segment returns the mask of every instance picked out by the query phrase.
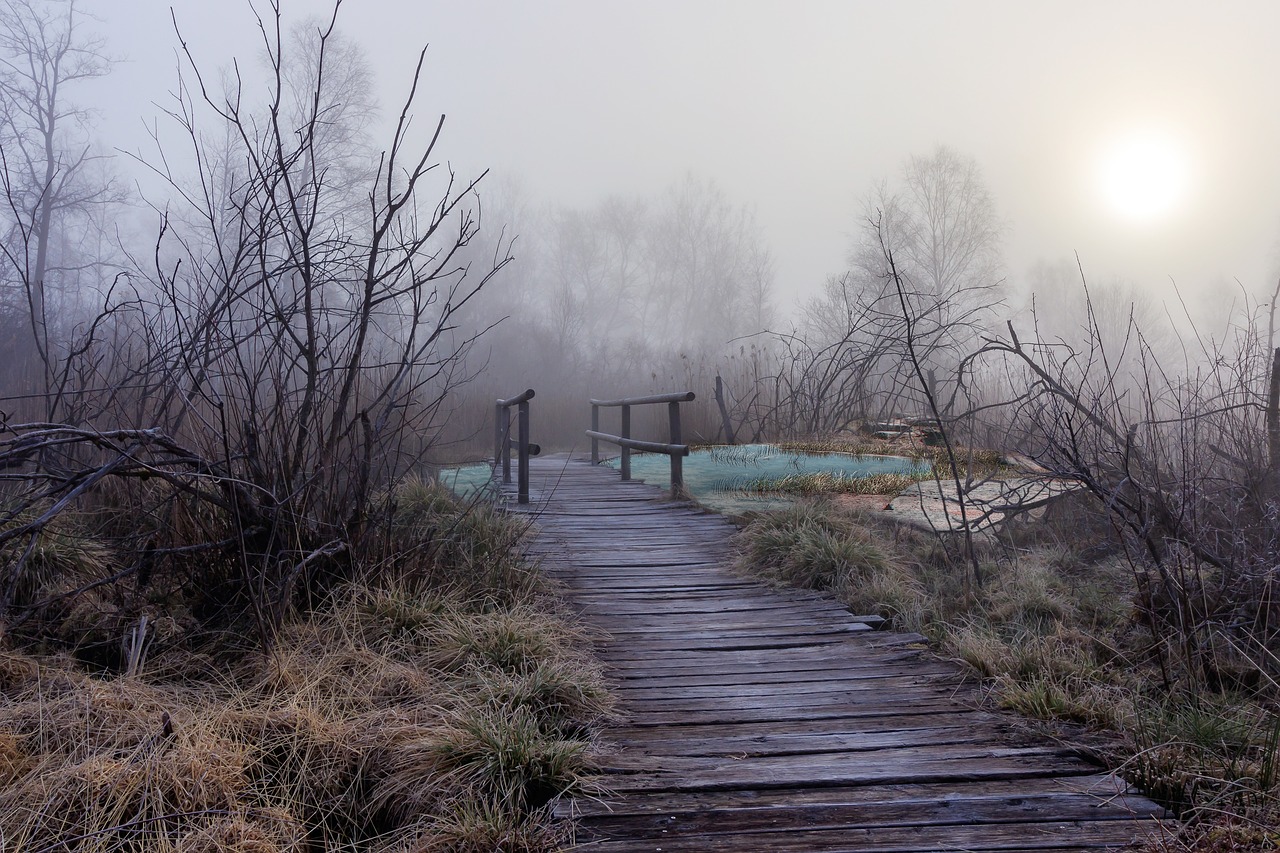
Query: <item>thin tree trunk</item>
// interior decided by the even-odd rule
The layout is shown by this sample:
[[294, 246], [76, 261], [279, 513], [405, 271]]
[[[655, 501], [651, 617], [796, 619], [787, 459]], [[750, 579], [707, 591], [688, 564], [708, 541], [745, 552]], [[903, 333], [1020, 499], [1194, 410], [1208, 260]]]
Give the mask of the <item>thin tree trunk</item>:
[[715, 380], [715, 398], [721, 415], [726, 443], [730, 445], [737, 445], [736, 435], [723, 393], [723, 383], [721, 375], [716, 375]]
[[1268, 460], [1270, 469], [1273, 475], [1280, 471], [1280, 348], [1276, 348], [1273, 352], [1273, 359], [1271, 368], [1269, 394], [1266, 412], [1266, 420], [1268, 440]]

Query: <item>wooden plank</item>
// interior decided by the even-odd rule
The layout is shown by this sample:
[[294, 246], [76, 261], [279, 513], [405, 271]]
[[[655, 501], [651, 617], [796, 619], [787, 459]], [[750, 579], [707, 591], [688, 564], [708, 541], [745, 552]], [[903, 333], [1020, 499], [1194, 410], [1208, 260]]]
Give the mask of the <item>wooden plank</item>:
[[687, 702], [705, 698], [753, 698], [801, 694], [805, 697], [819, 697], [828, 694], [852, 694], [856, 691], [908, 690], [926, 684], [953, 686], [961, 681], [954, 673], [946, 679], [916, 674], [892, 675], [871, 672], [855, 678], [817, 680], [802, 678], [788, 678], [768, 681], [742, 682], [723, 684], [684, 684], [673, 690], [669, 685], [621, 686], [616, 689], [618, 697], [632, 703], [646, 703], [646, 707], [659, 707], [649, 703], [662, 702], [661, 707], [671, 707], [672, 703]]
[[[797, 613], [792, 608], [756, 606], [756, 602], [733, 602], [723, 610], [679, 610], [618, 614], [611, 621], [611, 634], [616, 637], [622, 633], [639, 634], [666, 634], [696, 630], [702, 632], [739, 632], [758, 629], [773, 631], [838, 631], [852, 627], [854, 631], [863, 631], [866, 624], [850, 620], [847, 615], [823, 613], [807, 614]], [[582, 612], [588, 616], [596, 615], [607, 612], [602, 606], [583, 607]]]
[[1000, 738], [1007, 730], [1005, 716], [979, 710], [959, 709], [949, 712], [922, 716], [886, 715], [878, 717], [836, 718], [793, 723], [784, 729], [755, 722], [743, 722], [659, 728], [621, 727], [612, 732], [611, 739], [613, 743], [655, 746], [667, 743], [671, 745], [673, 754], [682, 754], [691, 742], [704, 738], [709, 744], [719, 740], [739, 739], [763, 743], [771, 739], [832, 735], [857, 735], [873, 737], [880, 733], [919, 733], [926, 737], [930, 732], [957, 729], [965, 729]]
[[610, 783], [618, 791], [655, 787], [667, 790], [721, 789], [808, 786], [878, 782], [912, 783], [938, 779], [1001, 779], [1051, 776], [1074, 772], [1089, 772], [1073, 752], [1054, 746], [1009, 747], [987, 743], [960, 742], [879, 746], [873, 756], [863, 755], [863, 751], [742, 753], [727, 760], [725, 756], [685, 756], [642, 754], [606, 756], [602, 764], [607, 771], [637, 771]]
[[677, 837], [695, 837], [777, 830], [780, 826], [817, 830], [850, 830], [867, 828], [1061, 822], [1065, 821], [1128, 820], [1163, 816], [1147, 802], [1136, 800], [1128, 810], [1105, 808], [1107, 804], [1087, 795], [1067, 792], [1034, 793], [1018, 795], [985, 796], [978, 792], [934, 799], [910, 799], [852, 805], [838, 804], [802, 804], [769, 809], [722, 809], [626, 816], [597, 816], [583, 820], [581, 824], [602, 840]]
[[581, 602], [608, 605], [611, 613], [622, 615], [651, 606], [658, 606], [675, 611], [718, 612], [724, 606], [745, 605], [754, 608], [784, 609], [801, 614], [822, 613], [841, 618], [850, 618], [850, 611], [833, 602], [814, 602], [779, 594], [764, 594], [748, 586], [722, 583], [702, 591], [683, 589], [678, 591], [657, 587], [643, 592], [637, 591], [620, 595], [616, 593], [608, 595], [598, 590], [576, 597]]
[[755, 641], [711, 638], [707, 639], [686, 639], [678, 637], [658, 640], [633, 640], [623, 645], [601, 649], [601, 655], [607, 660], [652, 660], [658, 657], [665, 657], [669, 659], [696, 657], [698, 652], [717, 652], [721, 654], [742, 654], [789, 650], [820, 650], [824, 647], [838, 650], [847, 649], [847, 644], [841, 642], [851, 633], [832, 633], [817, 635], [798, 636], [786, 633], [775, 636], [761, 637]]
[[634, 726], [676, 726], [754, 722], [785, 723], [790, 726], [796, 723], [817, 720], [853, 720], [869, 717], [883, 717], [928, 716], [962, 710], [967, 706], [953, 700], [921, 696], [910, 699], [878, 703], [860, 703], [856, 706], [845, 705], [821, 707], [816, 706], [741, 708], [719, 708], [688, 710], [660, 710], [632, 709], [630, 723]]
[[[784, 831], [742, 832], [683, 837], [669, 835], [663, 838], [660, 847], [662, 853], [767, 851], [778, 853], [934, 853], [945, 850], [983, 853], [987, 851], [1092, 850], [1125, 846], [1136, 837], [1150, 837], [1157, 831], [1157, 825], [1149, 821], [1099, 819], [1086, 820], [959, 825], [857, 827], [834, 830], [812, 830], [788, 828]], [[655, 850], [653, 839], [590, 842], [570, 849], [600, 853]]]
[[882, 750], [964, 744], [1003, 747], [1005, 743], [998, 733], [961, 726], [911, 728], [874, 732], [859, 731], [801, 735], [793, 733], [711, 738], [696, 736], [697, 727], [682, 737], [669, 735], [665, 741], [651, 738], [630, 738], [622, 734], [612, 740], [619, 751], [607, 759], [609, 768], [652, 769], [656, 756], [660, 756], [662, 771], [675, 771], [682, 765], [673, 762], [683, 759], [711, 759], [741, 761], [768, 756], [787, 756], [804, 755], [824, 762], [837, 755], [847, 758], [854, 753], [865, 754], [859, 760], [880, 760], [896, 756], [882, 755]]
[[[666, 666], [695, 665], [731, 665], [737, 663], [757, 665], [785, 661], [811, 661], [828, 663], [832, 665], [855, 661], [873, 662], [877, 656], [868, 652], [863, 642], [877, 634], [863, 632], [842, 636], [824, 644], [802, 643], [793, 648], [782, 646], [770, 649], [720, 649], [714, 655], [714, 660], [708, 659], [705, 650], [670, 651], [661, 658], [656, 658], [646, 653], [631, 654], [631, 649], [639, 644], [624, 647], [615, 645], [601, 651], [619, 660], [633, 658], [643, 663], [660, 663]], [[903, 647], [915, 651], [915, 646]]]
[[1136, 796], [1124, 782], [1107, 772], [1080, 776], [988, 781], [977, 787], [970, 783], [949, 781], [918, 784], [891, 784], [871, 786], [835, 786], [806, 789], [745, 789], [721, 792], [639, 792], [620, 797], [560, 802], [556, 807], [557, 814], [587, 816], [678, 815], [684, 813], [705, 813], [717, 809], [740, 812], [820, 805], [851, 806], [899, 802], [908, 804], [942, 799], [995, 797], [1006, 798], [1042, 794], [1083, 794], [1103, 808], [1111, 804], [1120, 804], [1122, 813], [1133, 813], [1150, 805], [1148, 801]]
[[[885, 708], [879, 695], [882, 688], [874, 682], [861, 682], [859, 686], [838, 683], [834, 690], [808, 692], [799, 696], [797, 690], [776, 690], [745, 695], [728, 688], [722, 694], [690, 698], [671, 696], [661, 699], [638, 699], [629, 703], [634, 710], [638, 722], [644, 721], [651, 715], [693, 717], [706, 714], [727, 715], [736, 714], [744, 720], [748, 714], [788, 715], [816, 713], [831, 716], [864, 712], [870, 708]], [[917, 700], [952, 701], [947, 686], [913, 684], [909, 693]]]
[[[871, 629], [866, 624], [844, 619], [822, 617], [805, 619], [783, 612], [776, 621], [768, 618], [770, 613], [779, 611], [741, 609], [725, 614], [730, 618], [713, 618], [719, 614], [701, 613], [643, 614], [617, 618], [611, 622], [610, 635], [616, 639], [626, 636], [664, 638], [673, 633], [680, 633], [686, 636], [692, 633], [726, 636], [749, 634], [860, 632]], [[583, 614], [588, 617], [599, 614], [599, 609], [584, 609]]]
[[696, 666], [664, 666], [660, 664], [634, 661], [613, 667], [609, 673], [619, 691], [633, 687], [635, 682], [643, 682], [650, 686], [684, 687], [723, 684], [743, 684], [772, 683], [782, 678], [812, 681], [891, 677], [902, 675], [942, 675], [956, 677], [955, 667], [936, 661], [907, 660], [900, 662], [888, 661], [881, 665], [866, 661], [843, 661], [836, 663], [802, 660], [793, 662], [783, 661], [750, 664], [720, 665], [712, 673]]
[[526, 553], [561, 583], [585, 624], [602, 633], [599, 648], [624, 714], [601, 758], [617, 794], [604, 801], [561, 804], [558, 814], [580, 814], [582, 850], [792, 851], [1095, 850], [1119, 846], [1156, 825], [1161, 809], [1059, 747], [1016, 737], [1007, 716], [980, 707], [983, 699], [951, 664], [929, 657], [925, 637], [872, 630], [882, 619], [854, 614], [825, 594], [762, 585], [734, 570], [733, 524], [686, 501], [670, 501], [653, 487], [619, 481], [616, 472], [554, 455], [533, 459], [533, 480], [539, 502], [527, 516], [534, 525]]
[[[680, 590], [671, 589], [665, 584], [634, 584], [635, 588], [629, 591], [604, 593], [601, 589], [583, 588], [574, 590], [573, 597], [575, 601], [590, 601], [601, 598], [614, 602], [621, 608], [628, 604], [662, 598], [677, 602], [685, 599], [694, 604], [701, 598], [713, 598], [725, 590], [734, 590], [741, 594], [756, 594], [758, 585], [746, 580], [728, 576], [722, 571], [714, 571], [714, 578], [705, 582], [705, 588], [700, 594], [695, 585], [687, 584]], [[784, 593], [773, 598], [797, 603], [801, 601]], [[722, 564], [708, 559], [706, 563], [717, 569], [722, 568]], [[566, 561], [560, 564], [559, 568], [572, 569], [572, 565]]]

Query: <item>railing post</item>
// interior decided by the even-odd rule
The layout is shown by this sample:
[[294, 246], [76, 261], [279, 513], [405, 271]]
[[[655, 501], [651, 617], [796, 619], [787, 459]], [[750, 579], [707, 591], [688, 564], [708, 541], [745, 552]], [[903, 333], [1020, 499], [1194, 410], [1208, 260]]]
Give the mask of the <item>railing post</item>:
[[529, 504], [529, 478], [530, 409], [528, 400], [518, 403], [518, 504]]
[[[592, 404], [591, 409], [591, 429], [594, 433], [599, 431], [599, 408], [596, 404]], [[592, 464], [599, 464], [600, 460], [599, 455], [599, 442], [597, 438], [592, 437], [591, 442], [591, 460]]]
[[[631, 405], [621, 405], [621, 437], [625, 439], [631, 439]], [[630, 463], [631, 459], [631, 449], [623, 444], [621, 448], [621, 479], [626, 481], [631, 479]]]
[[[540, 454], [541, 448], [530, 443], [530, 406], [528, 401], [535, 396], [533, 389], [529, 389], [519, 395], [495, 401], [495, 477], [500, 458], [504, 485], [511, 483], [511, 451], [514, 443], [518, 461], [518, 501], [522, 504], [529, 503], [530, 456]], [[517, 407], [518, 439], [515, 443], [511, 439], [511, 407]]]
[[[678, 497], [683, 487], [683, 456], [673, 451], [670, 456], [672, 495]], [[668, 402], [670, 437], [669, 442], [674, 445], [682, 444], [679, 402]]]
[[[587, 431], [592, 441], [592, 462], [599, 462], [598, 442], [603, 441], [620, 446], [620, 470], [622, 481], [631, 480], [631, 456], [634, 449], [644, 452], [665, 453], [671, 457], [673, 494], [679, 497], [683, 492], [683, 456], [688, 453], [688, 446], [682, 443], [682, 431], [678, 403], [694, 400], [694, 392], [666, 393], [612, 400], [590, 399], [592, 410], [592, 428]], [[669, 403], [670, 443], [635, 440], [632, 436], [631, 409], [636, 405], [662, 404]], [[620, 435], [601, 433], [599, 429], [599, 411], [601, 407], [620, 407]]]
[[502, 419], [504, 408], [500, 401], [495, 404], [494, 411], [494, 451], [493, 460], [496, 471], [501, 459], [503, 445], [502, 440], [503, 436], [502, 425]]
[[502, 436], [502, 461], [503, 483], [508, 484], [512, 483], [511, 474], [510, 443], [510, 414], [509, 409], [504, 408], [502, 418], [503, 425]]

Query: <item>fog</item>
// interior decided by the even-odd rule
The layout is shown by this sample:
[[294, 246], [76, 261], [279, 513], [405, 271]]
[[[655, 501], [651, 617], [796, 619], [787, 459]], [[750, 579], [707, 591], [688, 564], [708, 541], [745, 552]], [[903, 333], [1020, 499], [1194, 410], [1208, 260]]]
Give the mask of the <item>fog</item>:
[[[587, 397], [693, 388], [701, 398], [689, 434], [707, 441], [733, 432], [770, 438], [846, 430], [863, 421], [934, 408], [948, 417], [993, 397], [1016, 406], [1030, 366], [984, 365], [983, 349], [1015, 323], [1082, 353], [1122, 350], [1093, 361], [1116, 387], [1156, 364], [1174, 384], [1210, 352], [1239, 360], [1243, 388], [1256, 378], [1271, 345], [1280, 215], [1280, 119], [1274, 110], [1280, 63], [1266, 36], [1280, 30], [1280, 12], [1270, 3], [1069, 3], [417, 3], [359, 0], [329, 1], [283, 0], [279, 27], [270, 4], [8, 2], [1, 8], [11, 32], [4, 45], [6, 246], [0, 316], [17, 383], [4, 398], [42, 400], [46, 420], [102, 383], [171, 383], [155, 372], [176, 357], [187, 375], [163, 400], [201, 397], [222, 416], [233, 389], [244, 417], [276, 404], [279, 431], [301, 451], [316, 433], [393, 432], [411, 421], [422, 446], [485, 437], [492, 399], [538, 388], [544, 442], [566, 446], [580, 440]], [[69, 7], [78, 10], [76, 70], [57, 91], [61, 118], [47, 163], [37, 112], [26, 111], [21, 20], [47, 14], [51, 32]], [[1001, 338], [1004, 355], [1068, 372], [1076, 362]], [[301, 426], [322, 397], [337, 407], [326, 426]], [[723, 416], [709, 401], [717, 377], [727, 391]], [[142, 414], [111, 414], [143, 428]], [[178, 428], [190, 413], [165, 410]]]
[[[756, 520], [717, 553], [776, 581], [827, 590], [901, 635], [871, 642], [903, 651], [929, 633], [945, 657], [971, 662], [1006, 707], [1083, 722], [1119, 777], [1162, 798], [1193, 834], [1184, 849], [1251, 850], [1276, 839], [1280, 677], [1280, 60], [1280, 2], [968, 0], [452, 0], [0, 0], [0, 744], [0, 849], [551, 849], [573, 831], [546, 826], [563, 794], [595, 792], [592, 731], [616, 718], [581, 646], [598, 634], [549, 620], [561, 611], [537, 567], [588, 524], [602, 529], [578, 580], [638, 578], [647, 563], [611, 555], [653, 544], [663, 573], [695, 571], [686, 593], [713, 591], [712, 565], [644, 522], [691, 529], [676, 460], [703, 444], [726, 466], [750, 465], [735, 443], [897, 459], [902, 476], [790, 471], [739, 486], [796, 501], [794, 513]], [[640, 508], [638, 491], [610, 498], [589, 479], [528, 478], [531, 451], [545, 473], [584, 463], [589, 434], [609, 447], [671, 454], [672, 512]], [[846, 650], [828, 627], [712, 637], [736, 617], [731, 608], [676, 650], [777, 648]], [[531, 515], [506, 516], [495, 474], [514, 444]], [[444, 469], [469, 463], [488, 487], [470, 497], [449, 494]], [[945, 758], [942, 773], [995, 772], [978, 754]], [[751, 687], [750, 715], [791, 699]], [[560, 526], [534, 548], [529, 527], [558, 514]], [[921, 800], [934, 833], [951, 799]], [[774, 784], [791, 772], [778, 753], [765, 758]], [[626, 630], [643, 639], [649, 616], [636, 609]], [[1076, 826], [1082, 787], [1060, 805]], [[897, 713], [877, 699], [854, 716]], [[844, 699], [823, 687], [822, 717]]]
[[[462, 173], [490, 169], [494, 178], [516, 182], [533, 205], [588, 207], [611, 195], [650, 195], [690, 174], [717, 183], [734, 202], [752, 207], [776, 266], [776, 300], [784, 310], [819, 292], [827, 276], [841, 271], [864, 213], [862, 201], [878, 182], [897, 175], [906, 157], [946, 145], [976, 159], [1004, 222], [1006, 271], [1015, 282], [1037, 263], [1078, 256], [1090, 276], [1124, 278], [1164, 298], [1171, 280], [1192, 291], [1238, 279], [1249, 289], [1264, 288], [1276, 271], [1275, 240], [1280, 228], [1280, 115], [1275, 111], [1280, 61], [1269, 36], [1280, 30], [1280, 8], [1264, 0], [1206, 5], [1193, 2], [996, 2], [862, 3], [834, 2], [456, 3], [347, 0], [341, 26], [368, 54], [380, 103], [396, 104], [421, 45], [429, 43], [422, 110], [449, 114], [441, 150]], [[124, 59], [100, 86], [101, 132], [110, 145], [131, 151], [147, 146], [143, 131], [174, 84], [174, 40], [167, 2], [96, 3], [110, 53]], [[1098, 182], [1099, 160], [1118, 137], [1154, 130], [1181, 145], [1188, 170], [1186, 196], [1160, 221], [1134, 224], [1109, 210]], [[173, 11], [198, 58], [212, 65], [253, 59], [260, 46], [244, 5], [177, 2]], [[327, 8], [326, 3], [291, 0], [284, 12], [294, 20]]]

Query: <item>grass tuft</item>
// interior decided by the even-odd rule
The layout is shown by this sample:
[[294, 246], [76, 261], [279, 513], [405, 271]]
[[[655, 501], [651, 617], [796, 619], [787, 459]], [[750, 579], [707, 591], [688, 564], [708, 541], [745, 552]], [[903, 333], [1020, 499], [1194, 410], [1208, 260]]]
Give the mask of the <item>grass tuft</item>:
[[126, 677], [84, 667], [73, 655], [43, 655], [39, 648], [0, 650], [0, 837], [6, 850], [74, 849], [79, 853], [243, 851], [247, 853], [334, 853], [358, 850], [554, 850], [565, 832], [551, 823], [549, 803], [565, 793], [592, 790], [594, 735], [612, 709], [599, 664], [588, 655], [589, 636], [540, 601], [541, 577], [518, 559], [522, 527], [485, 511], [469, 510], [428, 484], [416, 484], [395, 504], [401, 519], [395, 546], [369, 563], [365, 581], [341, 585], [282, 626], [269, 653], [222, 640], [213, 650], [183, 645], [177, 630], [166, 661], [186, 654], [199, 664], [144, 667]]
[[563, 827], [512, 818], [512, 813], [505, 803], [488, 800], [469, 793], [463, 793], [442, 805], [439, 815], [423, 822], [411, 838], [386, 849], [386, 853], [492, 853], [497, 850], [506, 853], [550, 853], [564, 849], [570, 841]]
[[739, 540], [739, 564], [747, 570], [771, 580], [813, 589], [835, 590], [856, 612], [905, 617], [918, 613], [921, 606], [921, 592], [913, 577], [895, 563], [889, 561], [864, 531], [837, 519], [826, 510], [813, 504], [801, 504], [789, 509], [765, 515], [753, 521], [744, 531]]

